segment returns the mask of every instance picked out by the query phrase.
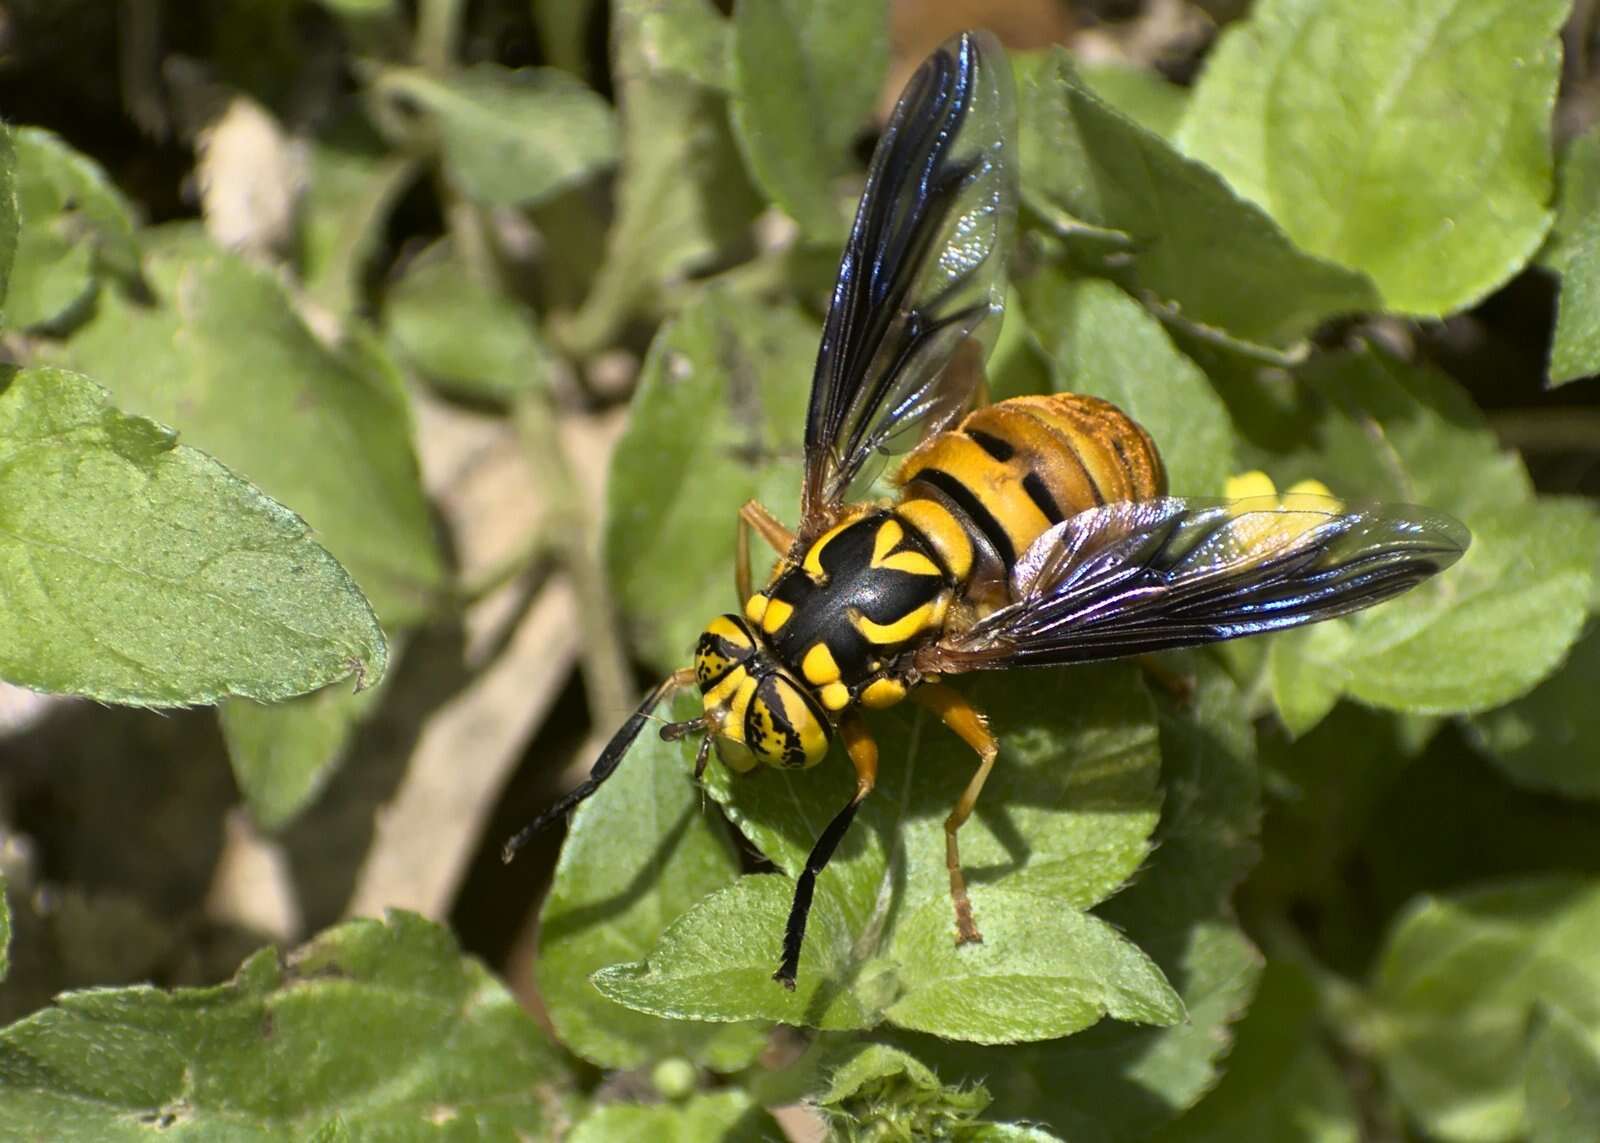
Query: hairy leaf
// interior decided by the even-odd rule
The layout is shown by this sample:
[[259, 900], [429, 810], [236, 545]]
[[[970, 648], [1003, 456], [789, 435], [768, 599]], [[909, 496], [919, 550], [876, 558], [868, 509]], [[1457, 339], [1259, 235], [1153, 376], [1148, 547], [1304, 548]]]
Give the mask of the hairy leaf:
[[323, 543], [349, 568], [386, 624], [399, 627], [427, 613], [444, 572], [411, 446], [411, 420], [402, 384], [384, 360], [359, 341], [340, 354], [321, 344], [298, 318], [274, 277], [214, 248], [187, 230], [166, 230], [150, 234], [147, 270], [159, 302], [148, 306], [110, 295], [101, 298], [98, 316], [74, 337], [67, 348], [71, 361], [109, 387], [120, 406], [176, 426], [183, 436], [303, 515]]
[[1268, 965], [1248, 1016], [1237, 1026], [1237, 1039], [1220, 1082], [1195, 1108], [1154, 1136], [1156, 1143], [1357, 1143], [1361, 1132], [1355, 1105], [1337, 1065], [1319, 1041], [1316, 995], [1301, 971], [1281, 962]]
[[16, 160], [16, 192], [21, 224], [10, 281], [8, 315], [12, 324], [21, 327], [48, 325], [84, 303], [95, 289], [98, 274], [111, 273], [126, 279], [137, 278], [140, 258], [129, 205], [98, 165], [63, 142], [57, 135], [39, 128], [25, 127], [13, 132]]
[[385, 690], [379, 685], [354, 696], [339, 688], [324, 688], [285, 702], [266, 705], [242, 700], [222, 703], [219, 713], [234, 778], [256, 824], [268, 831], [283, 828], [315, 800], [342, 761], [358, 725], [373, 711]]
[[1445, 1140], [1479, 1143], [1519, 1138], [1528, 1128], [1522, 1079], [1528, 1022], [1537, 1005], [1563, 1008], [1593, 1039], [1600, 1025], [1600, 882], [1552, 876], [1416, 902], [1397, 923], [1384, 948], [1372, 990], [1378, 1009], [1373, 1035], [1375, 1051], [1391, 1086], [1410, 1115], [1431, 1134]]
[[723, 1143], [759, 1143], [784, 1137], [777, 1123], [742, 1090], [734, 1089], [693, 1095], [686, 1102], [649, 1105], [614, 1103], [599, 1108], [577, 1123], [566, 1137], [567, 1143], [633, 1143], [638, 1140], [649, 1140], [653, 1143], [700, 1143], [711, 1139]]
[[888, 52], [888, 21], [884, 4], [870, 0], [740, 0], [735, 9], [733, 125], [744, 157], [758, 185], [813, 238], [841, 240], [847, 227], [832, 182], [849, 165], [851, 144], [866, 121], [879, 92]]
[[566, 72], [549, 68], [512, 70], [492, 63], [480, 63], [443, 77], [420, 69], [391, 67], [378, 70], [373, 90], [401, 114], [427, 113], [438, 133], [447, 172], [466, 195], [485, 205], [532, 206], [616, 163], [619, 151], [617, 129], [610, 106], [598, 95]]
[[[869, 1028], [882, 1021], [988, 1043], [1064, 1036], [1108, 1016], [1164, 1024], [1180, 1018], [1181, 1006], [1154, 964], [1109, 926], [1083, 912], [1119, 887], [1143, 860], [1155, 818], [1157, 753], [1152, 713], [1129, 668], [978, 679], [964, 685], [1002, 738], [1002, 753], [975, 815], [961, 831], [961, 851], [984, 944], [954, 948], [942, 821], [976, 765], [971, 750], [932, 720], [903, 709], [873, 720], [882, 760], [880, 783], [820, 881], [794, 993], [772, 982], [792, 890], [788, 876], [751, 876], [702, 903], [668, 929], [660, 945], [641, 963], [608, 969], [595, 979], [609, 996], [645, 1010], [704, 1019], [768, 1018], [826, 1028]], [[785, 873], [796, 874], [816, 836], [853, 789], [853, 776], [839, 761], [808, 773], [769, 772], [734, 782], [719, 764], [707, 772], [708, 785], [746, 836]]]
[[0, 318], [10, 325], [10, 314], [5, 307], [9, 300], [9, 286], [17, 247], [19, 220], [19, 206], [17, 198], [17, 170], [14, 135], [9, 127], [0, 124]]
[[476, 962], [462, 956], [446, 932], [414, 915], [395, 913], [384, 923], [362, 919], [331, 929], [282, 963], [271, 949], [249, 958], [229, 984], [167, 993], [147, 986], [66, 993], [53, 1006], [0, 1032], [0, 1134], [18, 1138], [107, 1141], [145, 1139], [160, 1131], [247, 1140], [350, 1137], [423, 1138], [463, 1129], [495, 1137], [549, 1138], [576, 1107], [560, 1055], [506, 990]]
[[88, 695], [105, 701], [161, 706], [211, 702], [228, 695], [277, 700], [350, 676], [369, 682], [383, 675], [386, 647], [370, 607], [342, 567], [313, 539], [301, 519], [201, 452], [178, 444], [170, 428], [114, 409], [101, 387], [81, 376], [48, 367], [21, 372], [0, 395], [0, 472], [0, 570], [8, 603], [0, 647], [0, 672], [10, 681], [45, 691]]
[[1083, 83], [1100, 99], [1145, 129], [1169, 140], [1176, 132], [1183, 116], [1189, 90], [1169, 81], [1153, 69], [1115, 61], [1079, 60], [1077, 65]]
[[[1300, 733], [1316, 721], [1341, 693], [1384, 708], [1419, 713], [1474, 711], [1496, 707], [1528, 691], [1557, 666], [1582, 627], [1600, 533], [1593, 514], [1579, 503], [1533, 499], [1527, 474], [1515, 454], [1503, 452], [1460, 387], [1437, 372], [1401, 363], [1373, 350], [1320, 358], [1301, 372], [1315, 396], [1294, 415], [1309, 442], [1266, 464], [1282, 486], [1311, 476], [1331, 482], [1334, 494], [1347, 499], [1417, 503], [1451, 512], [1473, 531], [1472, 546], [1459, 564], [1398, 600], [1350, 617], [1277, 636], [1270, 651], [1273, 686], [1281, 709]], [[1264, 399], [1260, 387], [1227, 396], [1233, 409]]]
[[1537, 250], [1551, 221], [1550, 118], [1560, 67], [1559, 30], [1571, 5], [1564, 0], [1509, 4], [1499, 0], [1401, 0], [1385, 4], [1353, 4], [1322, 0], [1264, 0], [1224, 33], [1195, 90], [1178, 137], [1184, 151], [1218, 169], [1243, 196], [1259, 204], [1305, 249], [1370, 275], [1390, 309], [1435, 317], [1466, 307], [1516, 273]]
[[1178, 153], [1167, 141], [1108, 107], [1078, 79], [1066, 53], [1058, 49], [1035, 67], [1021, 91], [1019, 144], [1025, 201], [1050, 219], [1064, 213], [1071, 220], [1125, 232], [1130, 242], [1105, 269], [1109, 275], [1152, 292], [1192, 321], [1219, 327], [1248, 340], [1280, 345], [1303, 337], [1329, 316], [1377, 308], [1378, 294], [1364, 277], [1298, 250], [1264, 211], [1238, 197], [1215, 171]]
[[746, 178], [728, 122], [726, 97], [682, 73], [671, 60], [654, 56], [651, 34], [665, 14], [654, 0], [617, 0], [615, 7], [616, 62], [622, 118], [622, 163], [616, 190], [616, 215], [605, 241], [605, 258], [581, 308], [558, 327], [565, 346], [581, 354], [607, 347], [619, 327], [635, 310], [656, 304], [663, 288], [735, 248], [761, 207]]
[[1600, 132], [1592, 130], [1570, 144], [1562, 163], [1557, 214], [1543, 259], [1559, 273], [1561, 282], [1556, 324], [1547, 371], [1552, 386], [1600, 373], [1600, 327], [1595, 314], [1600, 302], [1600, 216], [1595, 212], [1600, 203]]
[[1591, 700], [1595, 678], [1600, 678], [1600, 629], [1592, 629], [1576, 643], [1562, 667], [1524, 697], [1497, 709], [1475, 716], [1470, 722], [1488, 755], [1515, 781], [1529, 789], [1550, 791], [1572, 797], [1600, 798], [1600, 710]]
[[588, 977], [605, 966], [643, 956], [654, 946], [669, 923], [707, 895], [735, 882], [739, 865], [721, 825], [700, 811], [701, 796], [690, 779], [691, 761], [684, 744], [667, 744], [648, 728], [617, 773], [575, 813], [540, 920], [540, 958], [535, 966], [540, 992], [558, 1036], [569, 1049], [603, 1068], [636, 1068], [668, 1057], [685, 1057], [725, 1072], [751, 1064], [765, 1043], [767, 1025], [722, 1025], [658, 1019], [617, 1005], [598, 993]]
[[1155, 960], [1182, 998], [1187, 1019], [1169, 1028], [1139, 1028], [1106, 1023], [1070, 1038], [999, 1049], [977, 1049], [925, 1037], [895, 1038], [937, 1068], [946, 1081], [984, 1082], [994, 1094], [993, 1115], [1042, 1124], [1076, 1143], [1140, 1139], [1198, 1099], [1215, 1081], [1232, 1038], [1229, 1027], [1251, 999], [1260, 969], [1260, 956], [1232, 919], [1228, 903], [1233, 888], [1254, 859], [1259, 800], [1250, 724], [1242, 697], [1220, 669], [1198, 656], [1163, 659], [1194, 671], [1195, 692], [1189, 703], [1165, 703], [1159, 721], [1165, 805], [1153, 855], [1135, 880], [1098, 910]]
[[[810, 364], [816, 352], [817, 328], [796, 310], [760, 305], [723, 292], [698, 299], [659, 332], [645, 361], [628, 426], [613, 456], [604, 542], [608, 573], [646, 658], [662, 672], [685, 665], [699, 633], [713, 616], [740, 607], [734, 591], [734, 559], [737, 512], [743, 501], [755, 496], [787, 522], [795, 522], [801, 478], [801, 441]], [[769, 564], [769, 553], [756, 548], [752, 559], [758, 579]]]
[[1525, 1101], [1530, 1143], [1584, 1143], [1600, 1120], [1600, 1038], [1560, 1008], [1545, 1009], [1529, 1045], [1526, 1058]]
[[422, 374], [443, 387], [472, 397], [507, 400], [546, 386], [552, 360], [529, 311], [515, 300], [474, 280], [447, 244], [441, 244], [415, 260], [389, 292], [384, 311], [385, 327], [405, 358]]

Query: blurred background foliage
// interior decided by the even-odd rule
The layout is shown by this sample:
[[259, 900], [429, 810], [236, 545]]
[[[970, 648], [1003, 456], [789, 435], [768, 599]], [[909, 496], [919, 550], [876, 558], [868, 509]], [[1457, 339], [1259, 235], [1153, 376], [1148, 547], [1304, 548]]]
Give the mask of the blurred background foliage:
[[[9, 127], [3, 343], [10, 385], [0, 391], [0, 531], [70, 519], [76, 540], [127, 535], [143, 571], [203, 565], [218, 610], [256, 593], [305, 630], [241, 641], [196, 622], [196, 606], [0, 545], [0, 675], [0, 717], [0, 1134], [21, 1138], [130, 1138], [172, 1128], [203, 1138], [719, 1138], [1591, 1141], [1600, 1137], [1600, 520], [1600, 98], [1595, 0], [735, 0], [0, 0], [0, 111]], [[1176, 700], [1127, 667], [1009, 676], [977, 686], [1008, 746], [969, 845], [1014, 1004], [956, 964], [923, 902], [941, 898], [937, 822], [967, 773], [960, 750], [907, 714], [884, 717], [886, 790], [826, 878], [802, 990], [791, 998], [765, 981], [796, 863], [849, 781], [840, 772], [691, 787], [686, 754], [647, 735], [604, 794], [506, 868], [500, 842], [578, 777], [647, 681], [678, 665], [704, 619], [732, 604], [733, 509], [752, 494], [793, 518], [806, 387], [824, 305], [876, 128], [915, 64], [949, 34], [976, 25], [998, 33], [1018, 69], [1023, 223], [1006, 327], [989, 369], [995, 395], [1070, 389], [1113, 398], [1152, 430], [1182, 495], [1216, 495], [1242, 469], [1450, 510], [1474, 529], [1472, 554], [1443, 579], [1373, 614], [1170, 660], [1194, 692]]]

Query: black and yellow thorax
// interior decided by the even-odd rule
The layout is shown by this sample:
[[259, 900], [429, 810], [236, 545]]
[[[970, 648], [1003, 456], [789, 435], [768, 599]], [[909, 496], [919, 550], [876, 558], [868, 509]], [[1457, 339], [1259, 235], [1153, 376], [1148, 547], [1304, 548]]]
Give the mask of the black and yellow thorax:
[[742, 771], [761, 763], [785, 767], [812, 766], [824, 756], [838, 716], [856, 706], [883, 708], [899, 703], [920, 680], [913, 662], [918, 647], [1009, 602], [1010, 571], [1034, 539], [1069, 516], [1107, 502], [1150, 498], [1164, 493], [1164, 473], [1155, 446], [1136, 423], [1103, 400], [1070, 394], [1012, 399], [977, 410], [952, 430], [935, 435], [907, 457], [897, 476], [902, 498], [892, 505], [863, 506], [779, 563], [769, 584], [746, 600], [743, 616], [725, 615], [710, 623], [696, 649], [696, 671], [708, 721], [725, 762]]

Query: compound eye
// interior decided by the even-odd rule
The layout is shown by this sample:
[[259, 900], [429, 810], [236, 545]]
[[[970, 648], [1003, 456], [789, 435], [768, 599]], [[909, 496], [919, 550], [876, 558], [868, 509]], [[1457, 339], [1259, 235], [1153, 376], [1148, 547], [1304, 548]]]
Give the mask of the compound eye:
[[788, 768], [810, 767], [820, 762], [827, 752], [830, 734], [828, 725], [812, 702], [791, 679], [780, 673], [773, 673], [762, 679], [746, 711], [745, 726], [745, 744], [767, 765]]
[[695, 652], [695, 664], [696, 680], [703, 693], [718, 685], [732, 669], [748, 660], [754, 654], [754, 643], [742, 620], [733, 615], [722, 615], [711, 621], [698, 640]]

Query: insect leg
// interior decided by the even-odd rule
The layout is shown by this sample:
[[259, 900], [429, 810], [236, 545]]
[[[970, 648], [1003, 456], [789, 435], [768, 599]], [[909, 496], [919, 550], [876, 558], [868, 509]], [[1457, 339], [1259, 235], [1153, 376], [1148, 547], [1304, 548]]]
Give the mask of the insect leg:
[[636, 710], [615, 734], [591, 769], [589, 777], [561, 798], [505, 843], [502, 852], [502, 860], [509, 863], [521, 847], [531, 838], [594, 793], [619, 765], [656, 706], [665, 699], [680, 690], [695, 684], [696, 678], [694, 668], [682, 668], [666, 678], [649, 692]]
[[795, 534], [786, 528], [758, 500], [750, 499], [740, 507], [736, 546], [736, 585], [741, 603], [750, 597], [752, 586], [749, 547], [749, 532], [752, 527], [780, 555], [788, 555], [795, 542]]
[[852, 712], [841, 719], [840, 728], [847, 752], [856, 772], [857, 788], [851, 800], [830, 822], [816, 841], [797, 882], [784, 937], [782, 962], [772, 978], [794, 991], [800, 955], [817, 876], [826, 865], [852, 821], [858, 807], [875, 785], [879, 750], [861, 718]]
[[938, 715], [942, 722], [980, 755], [980, 764], [946, 820], [947, 858], [951, 895], [956, 915], [958, 945], [982, 941], [982, 937], [974, 922], [964, 877], [961, 870], [957, 834], [970, 815], [990, 773], [998, 751], [998, 743], [987, 727], [985, 716], [957, 691], [939, 683], [930, 683], [912, 692], [912, 697]]

